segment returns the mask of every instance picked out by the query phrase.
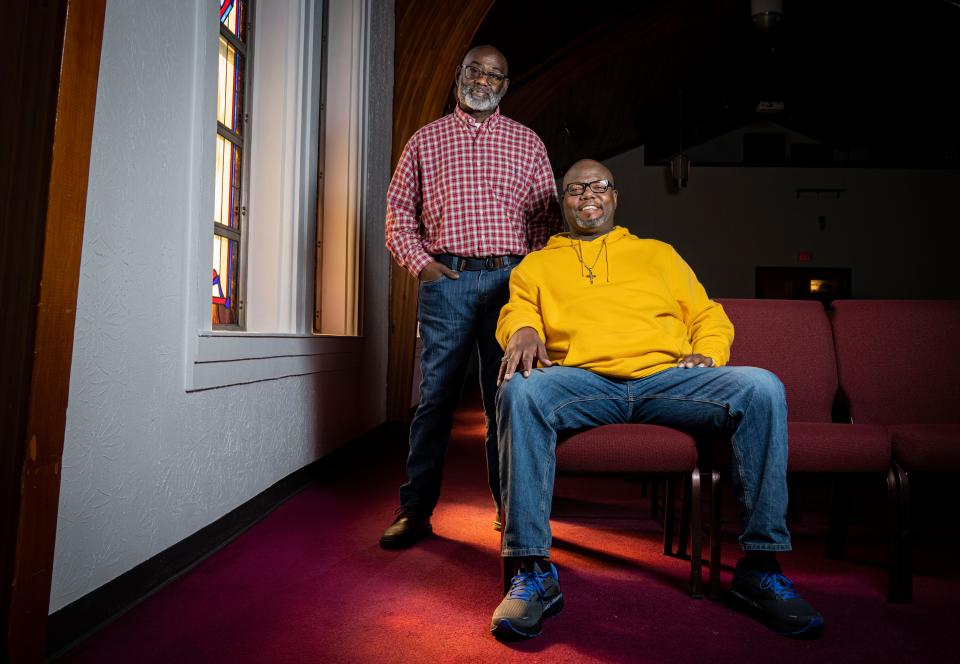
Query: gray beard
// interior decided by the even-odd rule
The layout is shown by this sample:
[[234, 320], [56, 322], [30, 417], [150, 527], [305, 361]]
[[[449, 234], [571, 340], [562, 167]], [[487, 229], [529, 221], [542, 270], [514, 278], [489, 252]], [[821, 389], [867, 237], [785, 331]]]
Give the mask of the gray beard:
[[[575, 227], [578, 227], [586, 229], [594, 229], [602, 227], [606, 222], [608, 215], [604, 214], [594, 219], [580, 220], [574, 212], [572, 220], [568, 219], [568, 225], [571, 225], [571, 230], [575, 232]], [[571, 221], [576, 223], [571, 223]]]
[[605, 214], [594, 219], [582, 220], [578, 220], [579, 225], [584, 228], [598, 228], [602, 226], [606, 223], [607, 217]]
[[491, 111], [497, 107], [504, 94], [504, 90], [497, 94], [491, 91], [491, 95], [484, 99], [476, 97], [471, 92], [474, 87], [466, 83], [462, 83], [458, 88], [458, 100], [460, 104], [470, 110], [480, 112]]

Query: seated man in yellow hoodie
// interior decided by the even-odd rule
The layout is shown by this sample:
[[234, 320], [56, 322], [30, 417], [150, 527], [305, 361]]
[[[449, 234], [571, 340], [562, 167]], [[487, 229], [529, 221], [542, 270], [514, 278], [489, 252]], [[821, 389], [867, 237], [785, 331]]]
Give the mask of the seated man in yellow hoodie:
[[731, 435], [733, 450], [733, 482], [743, 526], [740, 542], [745, 555], [737, 564], [731, 594], [784, 635], [816, 634], [824, 620], [794, 589], [776, 561], [776, 553], [791, 550], [790, 536], [785, 522], [787, 446], [786, 402], [782, 384], [772, 372], [752, 367], [725, 367], [735, 330], [720, 305], [710, 300], [691, 269], [669, 244], [638, 238], [613, 223], [618, 197], [612, 173], [598, 162], [583, 159], [570, 168], [563, 181], [562, 206], [570, 231], [553, 236], [543, 249], [527, 255], [510, 276], [510, 299], [500, 313], [496, 336], [504, 349], [497, 402], [501, 482], [504, 516], [502, 556], [521, 559], [510, 590], [493, 615], [491, 631], [500, 638], [537, 636], [543, 619], [559, 612], [564, 603], [556, 568], [549, 560], [551, 540], [550, 518], [557, 432], [612, 423], [639, 422], [673, 426], [693, 432], [724, 432]]

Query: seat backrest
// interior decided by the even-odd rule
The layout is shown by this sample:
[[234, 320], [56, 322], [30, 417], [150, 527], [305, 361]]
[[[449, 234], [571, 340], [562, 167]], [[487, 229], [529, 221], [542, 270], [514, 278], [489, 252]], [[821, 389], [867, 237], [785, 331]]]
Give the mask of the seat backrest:
[[822, 305], [817, 301], [758, 299], [725, 299], [715, 300], [721, 304], [734, 325], [735, 336], [731, 351], [730, 365], [755, 366], [769, 370], [778, 376], [784, 385], [787, 397], [788, 419], [792, 421], [832, 422], [832, 409], [838, 386], [837, 372], [830, 326]]
[[957, 348], [960, 337], [960, 300], [842, 300], [835, 302], [832, 320], [841, 388], [849, 402], [851, 415], [855, 422], [885, 424], [960, 423], [960, 353]]

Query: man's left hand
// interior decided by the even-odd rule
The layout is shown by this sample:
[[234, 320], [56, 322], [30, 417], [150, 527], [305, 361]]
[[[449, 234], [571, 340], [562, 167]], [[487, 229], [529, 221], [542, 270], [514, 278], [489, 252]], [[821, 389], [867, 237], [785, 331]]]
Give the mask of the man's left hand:
[[686, 369], [697, 367], [713, 367], [715, 364], [713, 358], [699, 354], [690, 354], [681, 358], [678, 363], [678, 367]]

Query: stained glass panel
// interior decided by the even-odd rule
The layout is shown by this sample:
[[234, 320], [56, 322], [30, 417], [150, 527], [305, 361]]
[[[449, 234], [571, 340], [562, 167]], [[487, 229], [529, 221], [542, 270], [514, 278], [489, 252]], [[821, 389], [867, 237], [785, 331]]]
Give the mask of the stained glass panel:
[[237, 273], [239, 249], [239, 243], [234, 240], [215, 234], [213, 250], [212, 289], [212, 324], [238, 324], [237, 302]]
[[228, 41], [221, 36], [219, 42], [218, 81], [217, 120], [227, 128], [238, 134], [243, 134], [243, 121], [242, 123], [244, 84], [243, 76], [244, 68], [244, 59]]
[[248, 42], [248, 9], [252, 0], [219, 0], [220, 16], [217, 100], [217, 124], [213, 255], [212, 260], [212, 321], [214, 325], [241, 325], [239, 293], [239, 263], [242, 226], [242, 159], [245, 148], [245, 117], [246, 69], [250, 52]]
[[219, 0], [220, 4], [220, 22], [241, 41], [246, 41], [246, 0]]
[[239, 229], [240, 221], [241, 149], [218, 134], [217, 139], [216, 158], [215, 197], [214, 221], [228, 227]]

